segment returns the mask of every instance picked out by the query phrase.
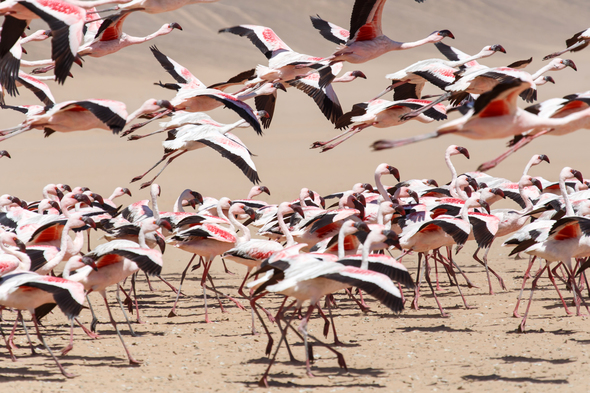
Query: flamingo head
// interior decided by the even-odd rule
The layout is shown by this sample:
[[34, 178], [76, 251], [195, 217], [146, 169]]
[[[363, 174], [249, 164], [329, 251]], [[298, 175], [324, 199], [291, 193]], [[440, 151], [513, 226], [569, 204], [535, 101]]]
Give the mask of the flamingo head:
[[571, 67], [573, 70], [577, 71], [577, 68], [575, 64], [572, 60], [568, 59], [558, 59], [560, 58], [552, 60], [554, 64], [554, 69], [559, 70], [563, 69], [567, 67]]
[[398, 235], [393, 231], [389, 230], [383, 230], [382, 233], [385, 237], [384, 243], [388, 245], [392, 246], [400, 250], [401, 250], [401, 248]]
[[496, 45], [492, 45], [485, 48], [483, 48], [487, 50], [496, 53], [494, 52], [499, 52], [506, 53], [506, 51], [501, 45], [497, 44]]
[[351, 77], [358, 78], [367, 79], [366, 75], [361, 71], [359, 70], [355, 70], [350, 72]]
[[172, 231], [173, 229], [171, 224], [169, 220], [163, 219], [159, 219], [156, 221], [156, 225], [160, 226], [159, 227], [167, 229], [168, 231]]
[[361, 221], [359, 222], [350, 221], [353, 222], [353, 227], [358, 231], [362, 231], [368, 233], [371, 231], [369, 227], [366, 223]]
[[80, 218], [83, 223], [96, 230], [97, 227], [95, 222], [89, 217], [82, 216], [81, 218]]
[[466, 148], [455, 145], [452, 145], [447, 148], [447, 154], [451, 156], [452, 155], [463, 154], [467, 159], [471, 159], [468, 151]]
[[434, 41], [432, 42], [438, 42], [445, 38], [446, 37], [453, 39], [455, 38], [451, 31], [445, 29], [445, 30], [436, 31], [431, 34], [430, 36]]
[[200, 204], [203, 204], [204, 201], [202, 195], [198, 192], [194, 191], [190, 191], [191, 195], [195, 198], [193, 199]]
[[94, 260], [91, 258], [87, 256], [83, 256], [81, 259], [81, 262], [85, 265], [90, 266], [92, 267], [94, 271], [98, 271], [98, 268]]

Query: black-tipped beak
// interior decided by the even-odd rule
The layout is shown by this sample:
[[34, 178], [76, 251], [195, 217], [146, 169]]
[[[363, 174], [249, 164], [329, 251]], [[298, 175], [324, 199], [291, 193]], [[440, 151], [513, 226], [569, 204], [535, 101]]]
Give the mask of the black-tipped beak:
[[197, 205], [197, 203], [196, 199], [190, 199], [188, 202], [189, 206], [190, 206], [194, 209], [196, 209]]
[[479, 186], [476, 180], [471, 177], [468, 177], [468, 183], [474, 190], [478, 190], [478, 188], [481, 188], [480, 184]]
[[457, 147], [457, 151], [458, 151], [462, 154], [467, 158], [470, 159], [470, 157], [469, 153], [467, 149], [463, 147]]
[[501, 189], [497, 188], [493, 188], [490, 190], [494, 195], [501, 196], [499, 197], [505, 198], [505, 194], [504, 193]]
[[506, 50], [500, 45], [494, 45], [490, 48], [495, 52], [499, 52], [506, 53]]
[[70, 186], [66, 184], [63, 184], [62, 186], [64, 190], [69, 191], [67, 192], [72, 192], [72, 190]]
[[281, 83], [280, 82], [276, 82], [272, 84], [275, 89], [281, 90], [285, 92], [287, 91], [285, 86]]
[[534, 186], [536, 186], [539, 190], [541, 192], [543, 191], [543, 187], [541, 181], [539, 179], [533, 178], [532, 178], [531, 182], [532, 182]]
[[80, 202], [85, 203], [89, 206], [93, 205], [90, 199], [87, 195], [83, 194], [76, 194], [75, 199]]
[[489, 215], [490, 212], [490, 208], [489, 204], [485, 201], [480, 199], [478, 202], [479, 202], [480, 206], [486, 210]]
[[164, 219], [158, 219], [156, 222], [157, 225], [168, 230], [168, 231], [172, 231], [173, 229], [171, 224], [168, 220]]
[[252, 220], [255, 220], [256, 218], [256, 214], [255, 210], [249, 207], [245, 206], [243, 210]]
[[91, 190], [87, 187], [81, 187], [80, 190], [81, 188], [81, 192], [84, 192], [89, 191]]
[[267, 195], [271, 195], [270, 190], [269, 191], [268, 187], [264, 186], [260, 186], [260, 190], [263, 192], [269, 194]]
[[57, 188], [55, 188], [56, 193], [56, 197], [57, 196], [59, 200], [62, 200], [64, 196], [64, 194]]
[[298, 205], [292, 204], [289, 205], [289, 206], [294, 212], [298, 213], [301, 217], [305, 217], [302, 207]]
[[50, 201], [49, 203], [51, 207], [55, 208], [55, 209], [59, 210], [60, 208], [59, 204], [55, 201]]
[[178, 23], [174, 22], [169, 24], [169, 27], [173, 29], [178, 29], [182, 31], [183, 30], [181, 26]]
[[550, 161], [547, 155], [543, 154], [539, 155], [539, 157], [540, 161], [547, 161], [545, 162], [550, 163]]
[[364, 183], [363, 186], [364, 189], [369, 192], [374, 192], [374, 189], [372, 185], [368, 183]]
[[168, 110], [174, 111], [175, 108], [172, 105], [169, 100], [157, 100], [156, 103], [159, 106], [163, 108], [170, 109]]
[[0, 153], [0, 157], [6, 157], [11, 158], [10, 154], [5, 150], [1, 150]]
[[403, 216], [407, 215], [406, 214], [406, 212], [402, 205], [396, 205], [394, 209], [395, 211], [396, 212]]
[[577, 71], [577, 68], [575, 64], [572, 60], [568, 59], [564, 59], [566, 60], [563, 60], [563, 64], [570, 67], [576, 71]]
[[555, 84], [555, 81], [553, 77], [549, 76], [544, 76], [545, 81], [550, 83]]
[[399, 243], [399, 238], [397, 234], [393, 231], [389, 230], [386, 230], [382, 232], [386, 237], [385, 243], [390, 246], [392, 246], [400, 250], [401, 250], [401, 247]]
[[583, 179], [582, 173], [580, 171], [573, 169], [572, 169], [571, 173], [576, 179], [583, 183], [584, 182]]
[[448, 37], [452, 39], [455, 39], [455, 36], [450, 32], [452, 31], [446, 30], [442, 30], [438, 32], [438, 34], [444, 37]]
[[92, 258], [85, 256], [83, 256], [81, 260], [85, 265], [90, 266], [92, 267], [94, 271], [98, 271], [98, 268], [95, 262]]
[[191, 193], [198, 203], [202, 204], [203, 203], [203, 199], [202, 194], [198, 193], [200, 192], [191, 191]]
[[132, 196], [131, 191], [127, 188], [122, 188], [122, 192], [125, 194], [126, 194], [131, 197]]
[[398, 169], [392, 166], [387, 166], [389, 173], [395, 177], [397, 181], [400, 181], [400, 175]]
[[158, 246], [159, 247], [162, 254], [165, 252], [166, 244], [165, 239], [157, 235], [156, 234], [156, 239]]
[[354, 225], [354, 226], [357, 230], [369, 233], [371, 231], [369, 227], [366, 223], [362, 222], [356, 222]]
[[101, 204], [101, 205], [104, 204], [104, 200], [101, 195], [95, 193], [91, 193], [90, 195], [93, 199]]
[[270, 118], [270, 114], [267, 111], [261, 110], [257, 112], [259, 118]]
[[430, 186], [437, 187], [438, 187], [438, 184], [436, 180], [432, 179], [427, 179], [426, 184]]
[[16, 238], [15, 237], [14, 241], [16, 245], [19, 249], [20, 252], [26, 252], [26, 247], [25, 243], [24, 243], [20, 240]]
[[357, 70], [356, 71], [352, 71], [351, 75], [357, 78], [360, 78], [367, 79], [366, 75], [361, 71]]
[[95, 229], [96, 229], [96, 224], [91, 218], [87, 217], [82, 217], [82, 221], [92, 228]]

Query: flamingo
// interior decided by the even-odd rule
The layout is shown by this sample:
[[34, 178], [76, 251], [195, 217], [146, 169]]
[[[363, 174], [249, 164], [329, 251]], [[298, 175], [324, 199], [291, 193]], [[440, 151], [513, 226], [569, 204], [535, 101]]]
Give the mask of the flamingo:
[[[306, 356], [306, 371], [308, 376], [312, 377], [309, 358], [308, 336], [315, 338], [307, 332], [307, 324], [315, 307], [323, 296], [352, 286], [356, 286], [370, 294], [395, 313], [399, 313], [403, 308], [399, 290], [393, 283], [390, 278], [383, 274], [350, 266], [346, 266], [334, 261], [331, 254], [327, 260], [322, 255], [312, 254], [300, 254], [289, 257], [262, 266], [257, 273], [272, 271], [271, 276], [284, 277], [278, 283], [267, 275], [260, 279], [247, 284], [251, 288], [256, 287], [255, 295], [265, 291], [277, 293], [296, 298], [296, 308], [301, 308], [304, 301], [309, 300], [310, 305], [302, 321], [297, 330], [303, 333], [304, 345]], [[259, 381], [259, 386], [268, 386], [267, 377], [293, 317], [287, 321], [287, 327], [281, 331], [281, 339], [270, 361], [269, 366]], [[346, 369], [346, 364], [342, 355], [330, 347], [316, 339], [320, 343], [337, 355], [339, 366]]]
[[586, 47], [590, 44], [590, 28], [579, 32], [566, 41], [567, 49], [553, 53], [548, 55], [543, 58], [543, 60], [547, 60], [559, 56], [564, 53], [569, 51], [574, 52], [580, 51]]
[[0, 277], [0, 305], [19, 310], [27, 310], [31, 313], [38, 337], [53, 359], [63, 375], [69, 379], [75, 376], [68, 373], [59, 362], [45, 341], [40, 331], [35, 313], [35, 308], [48, 303], [55, 303], [70, 320], [78, 316], [84, 305], [84, 287], [80, 284], [63, 278], [48, 276], [41, 276], [32, 272], [19, 272]]
[[[182, 27], [176, 22], [165, 24], [153, 33], [144, 37], [137, 37], [131, 36], [123, 32], [123, 23], [130, 13], [125, 13], [118, 16], [110, 17], [105, 20], [91, 40], [83, 43], [79, 48], [77, 54], [79, 57], [88, 56], [97, 58], [112, 54], [128, 46], [135, 45], [150, 41], [160, 36], [167, 35], [177, 29], [182, 31]], [[52, 61], [45, 68], [35, 70], [35, 73], [46, 72], [55, 67]]]
[[467, 56], [461, 59], [454, 60], [430, 59], [417, 62], [397, 72], [386, 75], [386, 79], [392, 80], [392, 84], [375, 98], [378, 98], [390, 91], [394, 89], [394, 100], [402, 100], [410, 98], [417, 99], [421, 99], [421, 93], [427, 81], [444, 90], [448, 86], [454, 83], [456, 79], [457, 68], [481, 58], [489, 57], [497, 52], [507, 53], [501, 45], [484, 46], [481, 51], [472, 56]]
[[[386, 0], [356, 0], [352, 11], [350, 27], [347, 40], [339, 42], [341, 45], [339, 49], [330, 56], [324, 59], [332, 63], [344, 61], [352, 63], [363, 63], [378, 57], [390, 51], [411, 49], [425, 44], [438, 42], [447, 37], [454, 38], [454, 35], [448, 30], [435, 31], [427, 37], [421, 40], [406, 43], [394, 41], [382, 34], [382, 16], [383, 10]], [[323, 36], [329, 35], [333, 25], [328, 30], [324, 27], [320, 30]], [[347, 35], [344, 29], [339, 28], [338, 35], [343, 38]]]
[[[547, 269], [549, 277], [559, 294], [567, 313], [569, 312], [551, 274], [550, 263], [558, 260], [565, 264], [574, 295], [578, 316], [579, 314], [579, 306], [578, 289], [573, 278], [573, 267], [570, 260], [576, 253], [579, 242], [579, 233], [575, 227], [558, 225], [554, 228], [555, 220], [536, 220], [517, 231], [504, 242], [503, 246], [517, 245], [509, 255], [523, 251], [530, 255], [545, 259], [546, 265], [538, 271], [533, 280], [529, 302], [524, 316], [519, 328], [524, 333], [527, 318], [536, 284], [542, 273]], [[575, 215], [565, 187], [565, 180], [572, 178], [583, 179], [582, 174], [578, 171], [569, 167], [565, 167], [560, 171], [559, 180], [560, 189], [566, 205], [566, 214], [569, 218]], [[525, 281], [532, 264], [531, 260], [525, 276]], [[513, 314], [517, 316], [518, 302]]]
[[13, 137], [21, 133], [34, 129], [43, 129], [46, 137], [55, 132], [67, 132], [88, 130], [96, 128], [110, 130], [116, 135], [123, 129], [127, 115], [125, 104], [118, 101], [99, 99], [88, 99], [81, 101], [67, 101], [56, 104], [49, 108], [38, 113], [27, 114], [26, 120], [16, 127], [0, 131], [0, 141]]
[[[143, 183], [140, 188], [144, 188], [152, 184], [155, 180], [172, 161], [188, 151], [194, 150], [206, 147], [210, 147], [219, 152], [223, 157], [227, 158], [240, 168], [249, 180], [256, 184], [260, 182], [256, 168], [250, 157], [251, 153], [238, 137], [230, 133], [231, 130], [245, 123], [247, 121], [242, 119], [235, 123], [224, 125], [220, 127], [206, 124], [200, 125], [185, 125], [173, 130], [169, 131], [167, 140], [162, 143], [164, 147], [165, 153], [161, 159], [155, 165], [142, 175], [135, 177], [130, 181], [133, 182], [140, 180], [148, 173], [162, 162], [168, 158], [169, 159], [157, 175], [150, 181]], [[258, 113], [264, 116], [265, 113]]]
[[[362, 130], [371, 126], [378, 128], [386, 128], [400, 125], [406, 122], [402, 118], [403, 114], [422, 107], [430, 103], [430, 101], [417, 99], [407, 99], [396, 101], [390, 101], [377, 99], [366, 102], [353, 105], [352, 110], [340, 117], [336, 123], [337, 128], [346, 127], [352, 125], [351, 129], [325, 142], [314, 142], [311, 148], [315, 148], [322, 147], [321, 153], [330, 150]], [[445, 107], [440, 104], [414, 118], [422, 123], [429, 123], [435, 121], [445, 120], [447, 118]], [[333, 142], [338, 139], [339, 141]]]
[[[76, 55], [83, 35], [83, 29], [86, 16], [86, 10], [67, 1], [57, 0], [11, 0], [3, 2], [0, 6], [0, 15], [8, 15], [9, 23], [5, 19], [0, 47], [0, 56], [3, 61], [16, 42], [15, 38], [21, 35], [32, 19], [41, 18], [50, 26], [52, 37], [52, 58], [56, 63], [55, 76], [58, 83], [63, 84], [68, 76], [71, 67], [76, 59]], [[13, 81], [17, 78], [18, 65], [10, 76]], [[5, 41], [4, 37], [12, 37]]]
[[454, 133], [473, 139], [496, 139], [515, 135], [534, 128], [549, 127], [566, 123], [562, 120], [543, 119], [517, 107], [516, 102], [518, 94], [534, 85], [530, 76], [522, 73], [509, 82], [500, 84], [490, 91], [481, 95], [476, 101], [474, 108], [461, 118], [451, 121], [440, 127], [434, 132], [399, 140], [378, 140], [371, 145], [374, 150], [379, 150], [398, 147], [447, 134]]

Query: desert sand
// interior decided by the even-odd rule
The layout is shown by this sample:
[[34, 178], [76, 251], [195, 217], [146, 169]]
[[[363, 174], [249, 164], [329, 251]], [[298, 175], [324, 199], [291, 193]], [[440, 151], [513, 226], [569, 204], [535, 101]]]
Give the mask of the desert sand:
[[[505, 279], [508, 290], [503, 292], [494, 281], [495, 295], [488, 295], [484, 270], [470, 258], [475, 246], [467, 245], [456, 258], [478, 288], [461, 287], [472, 309], [465, 309], [455, 289], [442, 277], [439, 296], [450, 317], [443, 319], [425, 285], [419, 311], [407, 308], [398, 316], [371, 300], [372, 311], [364, 315], [352, 302], [340, 295], [335, 320], [349, 372], [339, 369], [334, 355], [316, 346], [315, 378], [306, 377], [304, 363], [291, 363], [283, 348], [269, 377], [270, 389], [257, 388], [257, 381], [267, 365], [265, 335], [251, 336], [248, 301], [241, 299], [245, 312], [224, 300], [225, 314], [214, 304], [211, 309], [212, 324], [205, 324], [197, 274], [193, 274], [184, 287], [178, 318], [167, 318], [174, 294], [158, 282], [151, 293], [140, 279], [140, 307], [145, 324], [132, 324], [138, 336], [132, 338], [123, 322], [120, 326], [135, 357], [145, 362], [139, 367], [130, 367], [98, 296], [93, 297], [102, 323], [97, 326], [101, 339], [91, 340], [76, 328], [74, 350], [60, 361], [78, 377], [66, 381], [45, 353], [32, 358], [21, 330], [16, 337], [18, 362], [13, 364], [5, 350], [0, 351], [0, 381], [5, 391], [180, 391], [368, 391], [586, 391], [590, 381], [587, 375], [588, 318], [566, 315], [548, 279], [541, 279], [524, 335], [517, 332], [519, 321], [511, 316], [527, 262], [510, 257], [498, 238], [490, 253], [490, 263]], [[335, 48], [312, 28], [308, 17], [315, 14], [347, 28], [353, 0], [289, 1], [253, 0], [222, 0], [213, 4], [192, 5], [171, 13], [157, 15], [135, 14], [125, 22], [125, 31], [133, 35], [148, 35], [164, 23], [177, 22], [185, 29], [101, 59], [86, 58], [83, 68], [73, 66], [74, 77], [61, 86], [50, 84], [57, 101], [90, 98], [107, 98], [125, 102], [130, 113], [149, 97], [170, 99], [173, 94], [152, 84], [173, 81], [152, 57], [148, 47], [151, 43], [189, 69], [206, 84], [217, 83], [267, 60], [246, 38], [216, 33], [219, 29], [243, 23], [270, 26], [294, 51], [327, 57]], [[346, 189], [356, 182], [372, 182], [374, 169], [382, 161], [398, 167], [403, 179], [432, 178], [443, 184], [451, 178], [444, 164], [444, 149], [452, 143], [467, 147], [472, 159], [456, 158], [457, 171], [470, 171], [503, 151], [506, 140], [477, 141], [449, 136], [398, 149], [372, 153], [368, 146], [376, 139], [402, 137], [435, 130], [436, 124], [409, 123], [397, 128], [365, 130], [332, 151], [321, 154], [308, 148], [313, 141], [328, 139], [336, 132], [308, 97], [293, 89], [279, 93], [275, 119], [262, 138], [249, 129], [237, 132], [252, 152], [262, 182], [273, 194], [263, 199], [273, 203], [296, 198], [302, 186], [324, 194]], [[468, 53], [477, 53], [484, 45], [501, 44], [508, 50], [482, 62], [497, 67], [532, 56], [531, 72], [543, 66], [542, 56], [563, 48], [565, 39], [588, 27], [589, 6], [586, 1], [514, 0], [482, 1], [428, 0], [422, 5], [409, 0], [389, 0], [384, 9], [384, 33], [399, 41], [412, 41], [440, 29], [450, 29], [457, 39], [444, 41]], [[131, 142], [101, 130], [43, 136], [41, 131], [29, 132], [0, 143], [13, 157], [0, 160], [3, 171], [2, 191], [29, 200], [39, 199], [43, 185], [55, 182], [86, 186], [107, 197], [116, 186], [130, 186], [133, 196], [120, 200], [124, 205], [148, 197], [148, 192], [128, 182], [162, 157], [161, 136]], [[244, 198], [251, 185], [238, 169], [215, 152], [204, 149], [184, 155], [167, 168], [158, 181], [162, 188], [160, 207], [169, 210], [180, 191], [189, 188], [214, 197]], [[570, 166], [586, 174], [590, 169], [585, 149], [590, 139], [583, 129], [566, 137], [540, 137], [489, 173], [516, 181], [532, 154], [546, 153], [552, 161], [534, 168], [530, 174], [556, 180], [561, 167]], [[386, 55], [367, 64], [345, 65], [344, 70], [361, 69], [369, 79], [335, 86], [344, 110], [373, 96], [388, 84], [383, 76], [419, 60], [440, 56], [434, 45]], [[562, 57], [572, 59], [579, 69], [551, 73], [557, 84], [539, 87], [539, 101], [587, 90], [590, 86], [590, 49]], [[54, 312], [44, 324], [52, 348], [66, 346], [69, 332], [64, 316]], [[212, 274], [221, 290], [234, 296], [245, 268], [228, 263], [235, 276], [226, 274], [216, 259]], [[176, 284], [189, 255], [167, 248], [163, 276]], [[26, 59], [44, 59], [51, 53], [47, 42], [28, 45]], [[0, 128], [13, 127], [24, 119], [21, 114], [3, 109]], [[37, 104], [37, 99], [22, 87], [19, 97], [6, 99], [12, 105]], [[227, 123], [238, 120], [234, 112], [218, 109], [209, 113], [216, 120]], [[323, 322], [314, 317], [310, 323], [310, 333], [322, 338]], [[290, 335], [296, 359], [304, 360], [302, 343]], [[279, 296], [263, 301], [263, 305], [276, 310], [281, 300]], [[410, 271], [415, 273], [416, 255], [403, 258]], [[81, 320], [90, 322], [90, 314], [84, 310]], [[559, 284], [569, 303], [573, 297]], [[272, 326], [273, 336], [278, 343], [278, 330]], [[437, 88], [429, 87], [427, 93], [438, 94]], [[36, 21], [32, 30], [46, 27]], [[119, 311], [114, 312], [118, 321], [124, 321]]]

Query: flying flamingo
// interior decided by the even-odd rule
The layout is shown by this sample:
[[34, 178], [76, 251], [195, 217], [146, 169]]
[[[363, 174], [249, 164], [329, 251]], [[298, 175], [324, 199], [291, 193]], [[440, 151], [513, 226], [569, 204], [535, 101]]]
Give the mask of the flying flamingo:
[[[132, 179], [131, 183], [140, 180], [148, 173], [162, 162], [168, 158], [169, 159], [157, 175], [150, 181], [141, 184], [141, 189], [149, 186], [163, 171], [173, 160], [189, 151], [206, 147], [210, 147], [219, 152], [223, 157], [227, 158], [240, 168], [249, 180], [256, 184], [260, 182], [255, 165], [250, 157], [251, 153], [238, 137], [229, 132], [234, 128], [238, 127], [247, 121], [242, 119], [235, 123], [224, 125], [220, 127], [213, 125], [206, 124], [200, 125], [185, 125], [173, 130], [169, 131], [167, 140], [162, 143], [164, 147], [165, 153], [161, 159], [151, 168], [143, 174]], [[262, 116], [266, 113], [258, 113]]]
[[547, 60], [559, 56], [564, 53], [569, 51], [574, 52], [580, 51], [586, 47], [590, 44], [590, 28], [585, 30], [577, 33], [566, 41], [567, 48], [561, 51], [553, 53], [544, 57], [543, 60]]
[[325, 59], [333, 63], [343, 61], [354, 63], [363, 63], [378, 57], [390, 51], [410, 49], [430, 43], [438, 42], [447, 37], [454, 38], [453, 34], [448, 30], [435, 31], [426, 38], [413, 42], [400, 42], [394, 41], [382, 34], [382, 13], [386, 0], [356, 0], [352, 12], [349, 32], [341, 28], [337, 29], [337, 34], [330, 33], [335, 25], [331, 24], [319, 24], [321, 33], [324, 37], [331, 36], [329, 40], [341, 45], [337, 51]]
[[0, 141], [13, 137], [21, 133], [34, 129], [43, 129], [46, 137], [55, 132], [67, 132], [88, 130], [96, 128], [110, 130], [115, 134], [119, 133], [125, 125], [127, 114], [125, 104], [118, 101], [99, 99], [89, 99], [80, 101], [67, 101], [56, 104], [39, 113], [27, 114], [27, 118], [18, 126], [0, 131]]

